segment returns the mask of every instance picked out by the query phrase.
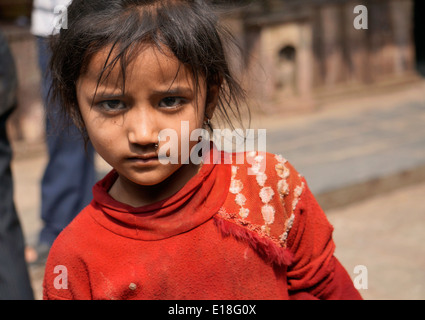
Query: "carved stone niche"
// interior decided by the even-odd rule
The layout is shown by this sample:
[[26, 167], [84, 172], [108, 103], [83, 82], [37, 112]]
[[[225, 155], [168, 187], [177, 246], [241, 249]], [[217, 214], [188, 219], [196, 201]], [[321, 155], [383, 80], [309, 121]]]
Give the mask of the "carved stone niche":
[[296, 14], [290, 14], [270, 15], [248, 20], [246, 26], [248, 60], [247, 67], [251, 81], [249, 85], [251, 94], [258, 100], [266, 111], [287, 111], [311, 108], [311, 100], [313, 71], [312, 44], [312, 24], [308, 11]]

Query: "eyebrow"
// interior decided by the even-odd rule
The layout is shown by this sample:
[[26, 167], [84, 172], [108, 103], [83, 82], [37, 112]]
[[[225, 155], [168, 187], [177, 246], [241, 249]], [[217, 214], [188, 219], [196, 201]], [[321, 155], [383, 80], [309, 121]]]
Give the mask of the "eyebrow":
[[[193, 91], [192, 88], [184, 86], [176, 86], [176, 87], [163, 90], [153, 90], [151, 95], [160, 96], [166, 96], [164, 95], [177, 96], [182, 95], [184, 96], [189, 95], [193, 95]], [[112, 90], [108, 92], [108, 89], [103, 87], [99, 87], [96, 93], [92, 97], [92, 103], [97, 99], [108, 100], [117, 100], [121, 99], [125, 97], [125, 93], [121, 91], [118, 93], [114, 93], [118, 90]]]
[[[175, 87], [170, 89], [162, 90], [155, 90], [151, 92], [153, 93], [151, 94], [160, 96], [161, 95], [188, 95], [193, 94], [193, 92], [192, 88], [188, 87], [184, 87], [178, 86], [180, 87]], [[115, 93], [117, 90], [112, 91], [108, 92], [107, 89], [101, 90], [104, 88], [98, 88], [97, 92], [96, 93], [96, 97], [98, 96], [103, 98], [104, 99], [108, 98], [109, 99], [117, 98], [121, 98], [125, 96], [125, 93], [121, 92], [117, 93]]]
[[168, 90], [155, 90], [154, 89], [153, 94], [158, 95], [186, 95], [193, 94], [193, 92], [192, 88], [188, 87], [177, 86], [177, 87], [166, 89]]
[[105, 91], [102, 92], [104, 93], [98, 91], [89, 96], [91, 96], [91, 105], [93, 105], [97, 102], [95, 101], [104, 100], [120, 100], [125, 97], [124, 96], [122, 92], [118, 93], [110, 92], [111, 93]]
[[94, 96], [93, 94], [93, 98], [97, 97], [101, 97], [103, 99], [114, 99], [123, 98], [124, 96], [124, 94], [120, 93], [121, 94], [107, 93], [101, 93], [97, 92]]

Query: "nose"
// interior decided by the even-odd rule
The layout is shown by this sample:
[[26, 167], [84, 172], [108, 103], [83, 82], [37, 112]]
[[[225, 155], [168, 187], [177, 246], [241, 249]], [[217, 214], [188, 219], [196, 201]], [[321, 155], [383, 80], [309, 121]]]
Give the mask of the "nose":
[[154, 110], [150, 110], [150, 108], [139, 107], [134, 107], [127, 115], [126, 124], [127, 122], [127, 128], [128, 140], [130, 144], [134, 145], [145, 146], [150, 146], [158, 144], [158, 129], [156, 123], [157, 123]]

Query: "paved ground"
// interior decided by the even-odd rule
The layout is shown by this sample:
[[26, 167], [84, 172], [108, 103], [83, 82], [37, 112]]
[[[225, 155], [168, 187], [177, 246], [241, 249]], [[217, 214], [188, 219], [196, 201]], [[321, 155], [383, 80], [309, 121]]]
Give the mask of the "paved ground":
[[366, 97], [354, 100], [338, 101], [339, 107], [329, 108], [315, 114], [303, 115], [288, 119], [280, 120], [280, 124], [275, 121], [267, 132], [267, 145], [268, 151], [282, 154], [306, 177], [310, 187], [325, 209], [361, 200], [369, 196], [392, 190], [403, 184], [425, 180], [425, 85], [421, 83], [407, 88], [401, 92], [397, 91], [374, 97]]
[[355, 267], [363, 265], [367, 268], [368, 290], [359, 290], [365, 299], [416, 299], [425, 300], [425, 203], [424, 199], [425, 191], [425, 182], [400, 189], [343, 208], [327, 211], [328, 218], [335, 228], [334, 239], [337, 246], [336, 255], [349, 272], [353, 279], [361, 273], [354, 273]]
[[[268, 151], [283, 154], [304, 175], [335, 228], [335, 238], [338, 256], [354, 280], [357, 275], [354, 271], [356, 266], [366, 266], [368, 288], [361, 291], [365, 299], [425, 299], [425, 202], [423, 198], [425, 191], [425, 104], [425, 83], [420, 83], [382, 95], [335, 102], [333, 106], [329, 104], [318, 113], [286, 118], [255, 117], [254, 127], [267, 129]], [[27, 242], [35, 243], [41, 223], [39, 217], [39, 184], [47, 157], [42, 151], [28, 155], [18, 150], [13, 166], [15, 181], [15, 197]], [[43, 268], [30, 269], [37, 298], [41, 298], [41, 280], [43, 276]], [[105, 169], [104, 163], [99, 162], [100, 172]]]

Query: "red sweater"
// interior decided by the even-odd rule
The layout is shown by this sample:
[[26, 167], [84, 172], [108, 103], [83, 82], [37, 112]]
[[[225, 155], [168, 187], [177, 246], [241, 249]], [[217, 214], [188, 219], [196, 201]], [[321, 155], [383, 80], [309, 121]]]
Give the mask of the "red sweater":
[[333, 255], [335, 246], [332, 240], [332, 228], [307, 186], [306, 182], [288, 162], [281, 157], [270, 154], [262, 155], [247, 153], [242, 165], [236, 164], [238, 160], [234, 154], [232, 164], [204, 164], [199, 173], [179, 192], [161, 202], [139, 208], [135, 208], [115, 201], [107, 192], [118, 176], [114, 170], [93, 187], [94, 199], [58, 237], [51, 249], [46, 267], [43, 286], [45, 299], [210, 299], [242, 300], [277, 299], [361, 299], [346, 271]]

